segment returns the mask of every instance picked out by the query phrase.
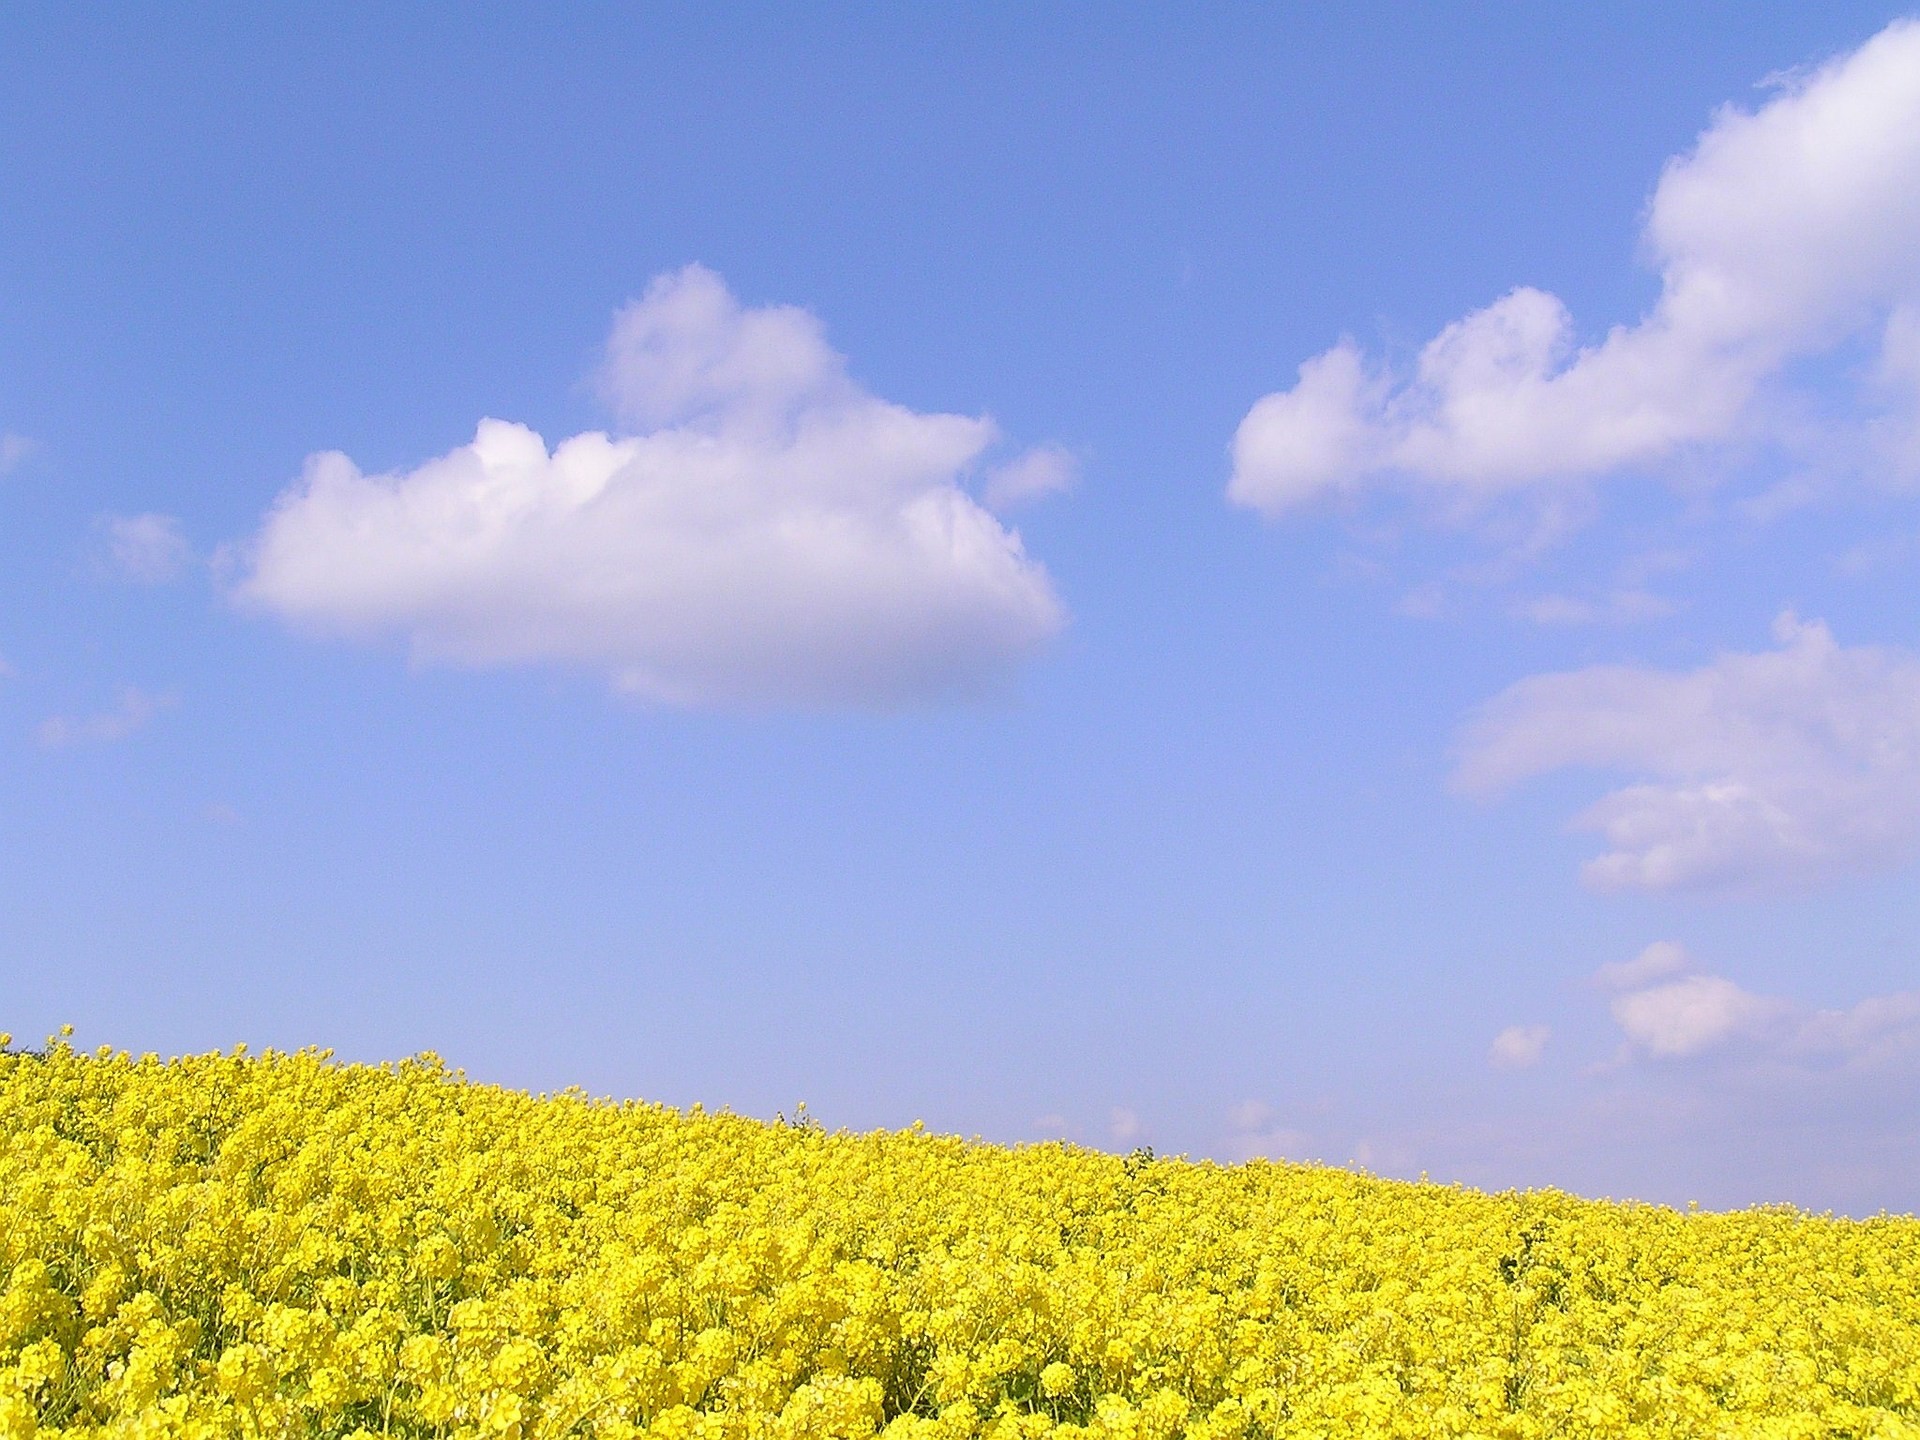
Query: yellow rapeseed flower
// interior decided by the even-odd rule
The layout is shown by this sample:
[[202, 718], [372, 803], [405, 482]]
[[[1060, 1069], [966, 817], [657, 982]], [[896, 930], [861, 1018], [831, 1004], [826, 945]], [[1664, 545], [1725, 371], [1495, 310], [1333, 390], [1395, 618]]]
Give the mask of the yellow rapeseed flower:
[[538, 1098], [468, 1083], [431, 1056], [378, 1068], [337, 1065], [323, 1052], [159, 1058], [76, 1052], [57, 1036], [39, 1054], [0, 1053], [0, 1436], [399, 1436], [723, 1440], [1275, 1440], [1285, 1437], [1920, 1437], [1920, 1221], [1843, 1221], [1772, 1207], [1729, 1215], [1383, 1181], [1329, 1168], [1117, 1158], [1060, 1145], [1002, 1148], [928, 1134], [827, 1134], [807, 1115], [785, 1125], [565, 1094]]

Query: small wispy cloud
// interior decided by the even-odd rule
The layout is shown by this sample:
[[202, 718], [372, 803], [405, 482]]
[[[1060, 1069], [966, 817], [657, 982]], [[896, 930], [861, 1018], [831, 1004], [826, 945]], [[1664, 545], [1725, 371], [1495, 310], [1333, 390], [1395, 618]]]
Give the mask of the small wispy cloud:
[[1541, 595], [1518, 603], [1513, 610], [1518, 617], [1543, 626], [1627, 625], [1663, 618], [1673, 613], [1676, 607], [1671, 600], [1649, 591], [1640, 589], [1622, 589], [1594, 598], [1583, 598], [1559, 594]]
[[1529, 1068], [1539, 1063], [1552, 1033], [1548, 1025], [1510, 1025], [1497, 1034], [1489, 1047], [1488, 1060], [1495, 1068], [1506, 1069]]
[[1757, 653], [1729, 653], [1690, 673], [1618, 665], [1536, 676], [1514, 685], [1482, 707], [1463, 733], [1453, 784], [1468, 795], [1495, 796], [1525, 780], [1569, 768], [1608, 770], [1629, 779], [1574, 819], [1575, 827], [1600, 832], [1609, 849], [1584, 867], [1586, 881], [1597, 890], [1675, 890], [1795, 885], [1898, 863], [1920, 846], [1920, 655], [1888, 648], [1840, 646], [1825, 625], [1785, 614], [1774, 625], [1778, 648]]
[[84, 717], [52, 716], [42, 721], [35, 731], [38, 742], [45, 748], [58, 749], [88, 744], [107, 744], [127, 739], [145, 727], [156, 716], [178, 704], [177, 696], [170, 694], [152, 694], [136, 687], [128, 687], [122, 691], [117, 704], [108, 710]]
[[1691, 964], [1687, 951], [1678, 942], [1656, 941], [1646, 947], [1632, 959], [1602, 965], [1591, 978], [1598, 987], [1609, 991], [1622, 992], [1637, 989], [1685, 971]]
[[102, 573], [129, 583], [148, 586], [168, 583], [180, 577], [191, 561], [192, 551], [177, 519], [165, 514], [147, 513], [135, 515], [106, 515], [96, 522], [101, 544], [96, 562]]
[[1239, 1162], [1256, 1159], [1273, 1160], [1304, 1158], [1313, 1142], [1307, 1132], [1287, 1124], [1277, 1109], [1266, 1101], [1248, 1100], [1234, 1105], [1228, 1112], [1227, 1158]]
[[1079, 479], [1079, 461], [1073, 453], [1062, 446], [1050, 444], [1033, 448], [988, 472], [982, 497], [988, 508], [996, 512], [1003, 512], [1071, 489]]
[[1049, 1112], [1038, 1117], [1033, 1121], [1032, 1130], [1043, 1138], [1050, 1140], [1067, 1140], [1072, 1138], [1075, 1128], [1064, 1114], [1057, 1112]]
[[1920, 532], [1904, 531], [1887, 533], [1883, 531], [1849, 547], [1834, 558], [1833, 565], [1838, 573], [1855, 579], [1877, 575], [1904, 568], [1920, 555]]
[[9, 432], [0, 432], [0, 476], [8, 473], [31, 454], [35, 447], [33, 442], [25, 436]]

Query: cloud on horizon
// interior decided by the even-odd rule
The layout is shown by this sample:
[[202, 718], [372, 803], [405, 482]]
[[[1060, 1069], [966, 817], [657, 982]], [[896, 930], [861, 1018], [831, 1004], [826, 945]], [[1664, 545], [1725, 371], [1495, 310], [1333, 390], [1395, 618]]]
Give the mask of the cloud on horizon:
[[[314, 456], [241, 551], [234, 599], [309, 633], [357, 639], [403, 637], [416, 660], [479, 667], [551, 662], [600, 671], [621, 691], [671, 705], [887, 706], [962, 696], [988, 688], [1062, 629], [1066, 615], [1046, 572], [961, 485], [1000, 435], [988, 418], [915, 412], [872, 396], [851, 379], [816, 317], [794, 306], [742, 307], [714, 272], [695, 265], [659, 278], [617, 315], [599, 379], [602, 396], [632, 434], [582, 433], [551, 448], [527, 426], [483, 419], [472, 442], [406, 472], [367, 476], [338, 451]], [[1028, 461], [1028, 490], [1045, 489], [1046, 450]]]
[[1599, 666], [1523, 679], [1481, 707], [1462, 732], [1452, 784], [1466, 795], [1492, 799], [1527, 780], [1567, 768], [1599, 769], [1633, 777], [1574, 819], [1575, 828], [1599, 832], [1609, 849], [1583, 867], [1584, 880], [1597, 891], [1670, 891], [1807, 885], [1836, 875], [1888, 867], [1909, 857], [1920, 842], [1920, 655], [1877, 647], [1840, 647], [1826, 626], [1784, 615], [1775, 624], [1778, 649], [1752, 654], [1729, 653], [1690, 673], [1621, 665]]
[[1673, 942], [1656, 942], [1634, 961], [1602, 967], [1593, 978], [1601, 987], [1615, 992], [1609, 1010], [1625, 1039], [1628, 1054], [1668, 1060], [1689, 1058], [1739, 1045], [1752, 1057], [1793, 1068], [1870, 1067], [1920, 1053], [1920, 990], [1870, 997], [1844, 1009], [1812, 1009], [1781, 998], [1750, 992], [1728, 978], [1699, 970], [1683, 948]]
[[1423, 348], [1410, 374], [1396, 373], [1348, 339], [1301, 364], [1295, 385], [1257, 400], [1234, 437], [1230, 500], [1271, 516], [1397, 482], [1457, 509], [1520, 493], [1541, 501], [1616, 471], [1656, 470], [1713, 446], [1781, 438], [1768, 403], [1794, 363], [1864, 338], [1874, 342], [1877, 357], [1855, 381], [1850, 421], [1858, 462], [1908, 480], [1920, 479], [1920, 21], [1900, 20], [1855, 51], [1790, 81], [1755, 111], [1723, 107], [1688, 153], [1670, 160], [1651, 198], [1642, 245], [1662, 284], [1658, 300], [1644, 318], [1583, 346], [1563, 301], [1528, 285], [1449, 325]]
[[1280, 1112], [1271, 1104], [1258, 1100], [1247, 1100], [1232, 1106], [1228, 1112], [1224, 1157], [1235, 1164], [1256, 1159], [1275, 1161], [1303, 1159], [1311, 1150], [1314, 1142], [1310, 1133], [1285, 1122]]

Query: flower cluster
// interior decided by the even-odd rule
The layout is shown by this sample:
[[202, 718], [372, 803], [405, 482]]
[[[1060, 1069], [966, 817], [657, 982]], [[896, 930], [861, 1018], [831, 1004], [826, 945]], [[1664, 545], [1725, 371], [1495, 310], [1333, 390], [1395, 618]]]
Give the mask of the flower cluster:
[[1772, 1208], [1728, 1215], [1384, 1181], [1329, 1168], [1111, 1157], [1058, 1144], [1006, 1149], [913, 1131], [859, 1135], [565, 1094], [537, 1097], [470, 1083], [429, 1056], [383, 1067], [339, 1065], [322, 1052], [160, 1058], [78, 1053], [59, 1040], [40, 1053], [0, 1052], [0, 1435], [675, 1437], [679, 1440], [906, 1440], [1350, 1436], [1920, 1436], [1920, 1221], [1840, 1221]]

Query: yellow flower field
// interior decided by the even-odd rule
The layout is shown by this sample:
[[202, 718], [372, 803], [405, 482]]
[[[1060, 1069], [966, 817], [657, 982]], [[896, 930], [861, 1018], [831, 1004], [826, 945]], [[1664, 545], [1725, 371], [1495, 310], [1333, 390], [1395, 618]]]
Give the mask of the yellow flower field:
[[1382, 1181], [1328, 1168], [1113, 1157], [1060, 1145], [1002, 1148], [914, 1131], [857, 1135], [566, 1094], [541, 1098], [468, 1083], [430, 1057], [377, 1068], [334, 1064], [323, 1053], [159, 1059], [77, 1053], [60, 1044], [0, 1058], [0, 1434], [790, 1437], [1659, 1436], [1920, 1436], [1920, 1221], [1845, 1222], [1770, 1209], [1727, 1215]]

